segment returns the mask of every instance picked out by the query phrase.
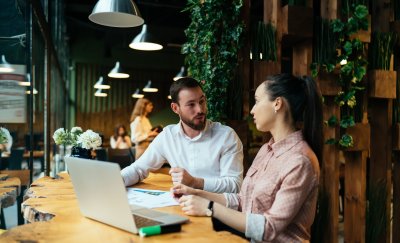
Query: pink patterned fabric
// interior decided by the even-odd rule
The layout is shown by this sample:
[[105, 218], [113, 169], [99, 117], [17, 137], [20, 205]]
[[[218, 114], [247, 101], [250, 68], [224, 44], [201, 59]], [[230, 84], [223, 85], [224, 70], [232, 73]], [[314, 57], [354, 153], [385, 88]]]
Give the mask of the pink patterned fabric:
[[310, 240], [310, 228], [313, 222], [315, 215], [318, 191], [319, 175], [320, 174], [318, 161], [314, 153], [303, 138], [301, 130], [293, 133], [284, 139], [275, 143], [273, 139], [261, 148], [247, 174], [238, 197], [239, 201], [239, 210], [248, 213], [264, 215], [265, 221], [263, 239], [266, 242], [304, 242]]

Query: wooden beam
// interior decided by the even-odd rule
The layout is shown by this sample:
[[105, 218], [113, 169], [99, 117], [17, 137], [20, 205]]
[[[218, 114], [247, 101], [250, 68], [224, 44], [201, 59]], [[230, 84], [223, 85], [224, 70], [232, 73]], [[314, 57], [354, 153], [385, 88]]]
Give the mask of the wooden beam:
[[345, 176], [346, 180], [345, 185], [345, 199], [344, 197], [345, 205], [344, 210], [345, 214], [344, 221], [344, 242], [355, 243], [360, 243], [365, 242], [365, 223], [366, 201], [366, 160], [368, 155], [368, 151], [355, 151], [349, 152], [345, 151], [344, 155], [346, 163], [345, 172]]

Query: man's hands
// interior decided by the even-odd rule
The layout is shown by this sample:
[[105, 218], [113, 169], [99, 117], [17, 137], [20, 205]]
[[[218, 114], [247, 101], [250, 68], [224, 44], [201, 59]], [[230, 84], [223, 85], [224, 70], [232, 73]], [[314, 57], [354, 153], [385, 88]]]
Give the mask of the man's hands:
[[177, 167], [170, 169], [169, 173], [172, 177], [173, 184], [175, 185], [182, 184], [198, 189], [203, 189], [204, 185], [204, 179], [191, 176], [185, 169]]

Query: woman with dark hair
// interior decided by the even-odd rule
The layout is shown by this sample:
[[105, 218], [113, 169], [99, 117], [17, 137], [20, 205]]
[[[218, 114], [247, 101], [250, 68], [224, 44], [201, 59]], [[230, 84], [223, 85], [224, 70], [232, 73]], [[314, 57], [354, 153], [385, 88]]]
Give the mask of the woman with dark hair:
[[110, 139], [110, 144], [111, 148], [116, 149], [123, 149], [130, 148], [132, 145], [129, 137], [127, 134], [125, 126], [121, 125], [117, 125], [114, 130], [114, 134]]
[[[248, 171], [238, 194], [232, 193], [217, 194], [191, 188], [181, 184], [173, 187], [172, 192], [176, 195], [182, 195], [179, 200], [182, 209], [187, 215], [208, 216], [214, 217], [214, 221], [220, 221], [254, 241], [277, 242], [308, 242], [310, 238], [310, 229], [315, 216], [320, 172], [318, 161], [322, 161], [322, 147], [323, 143], [322, 128], [322, 101], [315, 82], [308, 77], [298, 78], [286, 73], [268, 77], [257, 89], [255, 93], [256, 102], [251, 111], [257, 130], [264, 132], [270, 132], [272, 136], [271, 140], [262, 146]], [[303, 123], [301, 130], [297, 130], [295, 125], [299, 122]]]

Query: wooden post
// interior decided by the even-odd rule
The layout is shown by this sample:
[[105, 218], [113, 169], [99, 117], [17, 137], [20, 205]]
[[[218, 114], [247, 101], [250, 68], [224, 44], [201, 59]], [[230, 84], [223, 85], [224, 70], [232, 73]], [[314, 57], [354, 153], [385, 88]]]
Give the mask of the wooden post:
[[[390, 99], [379, 99], [371, 98], [369, 102], [369, 119], [371, 126], [371, 139], [370, 164], [369, 171], [370, 169], [369, 187], [383, 181], [387, 186], [387, 194], [390, 195], [391, 189], [391, 177], [389, 176], [391, 169], [392, 143], [392, 111], [393, 101]], [[390, 23], [388, 17], [390, 14], [390, 0], [376, 0], [371, 2], [372, 21], [371, 22], [372, 31], [387, 32], [390, 30]], [[380, 239], [384, 242], [390, 242], [390, 221], [391, 197], [388, 196], [386, 204], [386, 227]]]
[[[323, 154], [324, 160], [322, 164], [322, 176], [321, 180], [323, 191], [328, 195], [328, 224], [321, 226], [323, 227], [324, 237], [323, 242], [328, 243], [338, 243], [339, 213], [339, 152], [337, 146], [324, 144]], [[320, 73], [319, 85], [321, 88], [326, 86], [325, 83], [328, 83], [328, 88], [321, 91], [325, 99], [324, 104], [323, 116], [324, 120], [328, 120], [333, 114], [340, 120], [340, 109], [334, 101], [334, 97], [340, 90], [337, 82], [339, 77], [332, 74], [326, 75], [326, 79], [321, 77]], [[337, 19], [338, 0], [321, 0], [321, 17], [325, 19]], [[324, 139], [332, 138], [337, 139], [339, 138], [339, 128], [324, 126]]]
[[394, 157], [393, 178], [393, 207], [392, 238], [392, 242], [400, 242], [400, 151], [394, 151]]
[[344, 221], [344, 242], [355, 243], [361, 243], [365, 242], [365, 220], [366, 198], [366, 161], [368, 153], [367, 151], [355, 151], [349, 152], [345, 151], [344, 156], [346, 161], [345, 176], [346, 180], [345, 187], [345, 206], [344, 210], [345, 214]]
[[301, 76], [306, 75], [310, 76], [311, 75], [311, 71], [310, 66], [312, 62], [312, 42], [311, 40], [307, 40], [303, 42], [294, 46], [293, 49], [293, 74], [297, 76]]

